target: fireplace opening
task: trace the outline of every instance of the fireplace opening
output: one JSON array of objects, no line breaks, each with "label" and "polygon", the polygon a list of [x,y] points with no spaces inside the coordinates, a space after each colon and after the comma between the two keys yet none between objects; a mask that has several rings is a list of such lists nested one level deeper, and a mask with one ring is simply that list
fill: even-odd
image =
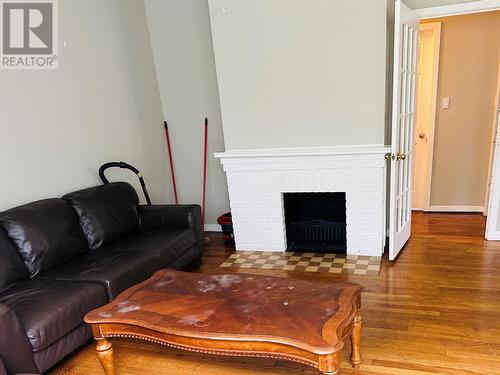
[{"label": "fireplace opening", "polygon": [[304,251],[322,253],[332,253],[345,254],[347,249],[346,234],[346,196],[345,192],[337,192],[333,193],[283,193],[284,202],[285,220],[287,243],[287,251]]}]

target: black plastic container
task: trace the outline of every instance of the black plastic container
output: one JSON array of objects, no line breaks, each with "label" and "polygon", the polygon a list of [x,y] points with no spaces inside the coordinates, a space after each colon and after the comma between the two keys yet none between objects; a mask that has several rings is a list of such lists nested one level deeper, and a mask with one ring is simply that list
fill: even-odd
[{"label": "black plastic container", "polygon": [[218,224],[222,226],[221,227],[223,234],[224,242],[225,246],[230,246],[235,247],[234,234],[231,212],[227,212],[219,217],[217,220]]}]

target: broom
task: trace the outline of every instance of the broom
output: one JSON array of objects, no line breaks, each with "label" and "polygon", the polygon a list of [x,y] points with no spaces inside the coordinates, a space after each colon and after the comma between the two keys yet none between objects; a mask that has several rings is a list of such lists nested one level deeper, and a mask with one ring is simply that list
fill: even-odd
[{"label": "broom", "polygon": [[164,125],[167,144],[169,159],[170,168],[172,179],[173,188],[175,205],[179,203],[176,185],[174,168],[173,163],[173,159],[172,155],[171,148],[169,133],[167,122],[168,121],[164,121]]},{"label": "broom", "polygon": [[[205,216],[206,196],[206,188],[207,166],[207,154],[208,132],[208,119],[209,118],[205,117],[204,126],[204,149],[203,154],[203,179],[202,202],[202,230],[204,231]],[[205,245],[209,242],[209,238],[205,236],[204,241]]]}]

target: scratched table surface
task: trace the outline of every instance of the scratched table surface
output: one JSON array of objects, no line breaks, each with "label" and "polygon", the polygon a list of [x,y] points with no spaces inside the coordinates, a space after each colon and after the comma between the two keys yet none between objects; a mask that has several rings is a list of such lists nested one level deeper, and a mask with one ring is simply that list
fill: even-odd
[{"label": "scratched table surface", "polygon": [[329,281],[324,282],[299,280],[248,274],[216,274],[190,273],[165,269],[157,272],[149,279],[123,292],[112,302],[87,314],[85,322],[104,324],[108,323],[136,325],[161,332],[205,339],[231,338],[244,340],[248,338],[279,343],[286,342],[293,342],[307,350],[320,351],[331,351],[339,348],[340,340],[334,332],[324,332],[329,327],[328,322],[335,321],[331,328],[335,327],[352,314],[352,297],[360,293],[362,288],[357,284],[347,282]]}]

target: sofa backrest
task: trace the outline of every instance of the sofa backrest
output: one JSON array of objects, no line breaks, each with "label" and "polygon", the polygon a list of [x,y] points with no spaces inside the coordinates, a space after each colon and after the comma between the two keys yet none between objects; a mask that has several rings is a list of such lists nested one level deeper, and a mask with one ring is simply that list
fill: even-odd
[{"label": "sofa backrest", "polygon": [[79,225],[78,218],[75,212],[67,202],[61,199],[45,199],[10,209],[0,213],[0,223],[17,250],[32,277],[43,271],[64,263],[88,251],[89,249]]},{"label": "sofa backrest", "polygon": [[18,281],[29,278],[28,271],[19,254],[3,229],[4,228],[0,228],[0,291],[12,284]]},{"label": "sofa backrest", "polygon": [[91,249],[96,249],[120,237],[126,233],[137,229],[139,225],[139,217],[138,208],[139,200],[136,191],[130,184],[123,182],[115,182],[70,193],[61,198],[67,200],[77,213],[85,236]]}]

